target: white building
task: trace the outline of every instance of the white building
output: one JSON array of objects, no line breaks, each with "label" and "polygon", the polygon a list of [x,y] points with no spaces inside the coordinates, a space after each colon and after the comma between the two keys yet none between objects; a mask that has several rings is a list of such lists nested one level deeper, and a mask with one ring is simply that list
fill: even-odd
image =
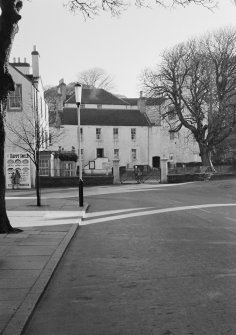
[{"label": "white building", "polygon": [[21,182],[20,187],[25,188],[30,187],[35,185],[35,166],[30,159],[30,152],[33,153],[36,139],[35,132],[36,128],[38,128],[41,141],[40,150],[44,150],[47,146],[49,137],[48,108],[44,98],[44,93],[42,81],[39,71],[39,54],[35,46],[32,52],[32,71],[29,63],[24,59],[23,63],[18,57],[18,61],[14,58],[13,62],[9,64],[9,70],[15,83],[15,91],[9,93],[6,117],[6,131],[5,154],[6,188],[11,188],[10,174],[17,169],[21,172]]},{"label": "white building", "polygon": [[[146,165],[159,167],[161,157],[165,156],[171,162],[186,162],[199,160],[195,145],[186,142],[182,130],[178,135],[169,131],[169,127],[161,122],[160,113],[163,103],[161,99],[155,111],[153,106],[145,106],[145,98],[133,99],[119,98],[112,94],[102,89],[82,89],[81,116],[81,150],[83,167],[87,173],[91,166],[90,162],[95,162],[95,170],[103,170],[104,166],[112,166],[112,162],[115,157],[120,160],[119,165],[124,167],[131,168],[135,165]],[[78,153],[78,119],[74,93],[65,102],[64,109],[60,103],[61,109],[59,112],[61,121],[58,131],[62,134],[58,142],[50,150],[58,150],[58,145],[62,150],[69,151],[73,146]],[[64,83],[60,80],[59,90],[60,94],[59,99],[63,96]]]}]

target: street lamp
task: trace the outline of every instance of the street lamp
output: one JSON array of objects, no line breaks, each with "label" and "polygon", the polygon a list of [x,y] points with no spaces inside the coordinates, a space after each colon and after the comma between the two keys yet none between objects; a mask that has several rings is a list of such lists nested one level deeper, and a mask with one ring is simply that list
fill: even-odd
[{"label": "street lamp", "polygon": [[79,206],[82,207],[83,207],[83,189],[82,170],[81,149],[81,125],[80,110],[81,100],[82,90],[82,86],[80,83],[76,83],[75,86],[75,99],[77,107],[78,123],[78,147],[79,165]]}]

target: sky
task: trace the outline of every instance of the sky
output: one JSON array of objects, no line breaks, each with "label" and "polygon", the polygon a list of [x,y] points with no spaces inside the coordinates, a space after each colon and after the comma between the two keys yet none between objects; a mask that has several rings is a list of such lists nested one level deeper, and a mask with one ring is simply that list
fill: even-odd
[{"label": "sky", "polygon": [[141,86],[140,76],[145,68],[153,67],[162,61],[160,55],[166,48],[170,48],[176,44],[225,26],[236,26],[236,6],[232,0],[219,0],[218,7],[212,11],[201,6],[193,5],[184,8],[180,7],[169,9],[154,4],[151,8],[141,8],[131,7],[118,18],[111,17],[107,12],[90,20],[85,20],[80,13],[74,14],[69,12],[63,5],[63,0],[24,0],[24,5],[21,12],[22,18],[19,22],[19,31],[16,36],[12,48],[10,62],[15,57],[26,58],[31,64],[31,52],[35,44],[40,55],[40,72],[44,86],[53,85],[58,85],[60,79],[64,78],[66,84],[76,80],[79,72],[96,67],[102,68],[114,78],[114,88],[113,93],[125,95],[130,98],[138,97]]}]

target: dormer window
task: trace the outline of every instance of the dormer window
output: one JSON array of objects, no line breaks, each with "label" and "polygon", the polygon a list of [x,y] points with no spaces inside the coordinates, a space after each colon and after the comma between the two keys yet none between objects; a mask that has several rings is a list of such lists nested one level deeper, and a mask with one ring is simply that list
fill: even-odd
[{"label": "dormer window", "polygon": [[21,84],[17,84],[15,87],[15,91],[11,91],[9,95],[8,102],[9,100],[9,109],[20,110],[22,109],[22,86]]}]

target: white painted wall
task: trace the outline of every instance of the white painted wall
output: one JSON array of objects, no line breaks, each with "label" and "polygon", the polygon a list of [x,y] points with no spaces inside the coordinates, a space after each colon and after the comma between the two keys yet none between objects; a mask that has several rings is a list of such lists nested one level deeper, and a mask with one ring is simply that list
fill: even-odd
[{"label": "white painted wall", "polygon": [[[23,124],[30,129],[32,134],[35,116],[36,96],[38,100],[38,105],[40,124],[44,130],[46,136],[49,138],[48,112],[48,108],[46,104],[44,99],[44,95],[43,86],[41,80],[39,82],[37,93],[30,80],[26,78],[13,67],[9,65],[9,71],[11,74],[16,85],[17,84],[22,84],[22,109],[18,110],[11,110],[7,109],[6,118],[6,131],[5,152],[24,152],[24,149],[21,148],[13,143],[11,142],[18,142],[21,146],[25,146],[24,142],[20,140],[18,136],[14,135],[8,128],[7,125],[12,125],[12,127],[18,131],[22,131],[22,124]],[[31,185],[35,187],[35,166],[31,161]],[[42,149],[46,149],[46,145]]]},{"label": "white painted wall", "polygon": [[[114,158],[114,149],[119,149],[119,153],[120,165],[123,166],[139,164],[148,164],[149,161],[148,156],[148,127],[129,127],[123,126],[119,127],[105,126],[82,126],[83,132],[81,147],[83,150],[83,165],[86,165],[90,161],[95,159],[97,154],[96,148],[104,148],[104,157],[108,157],[111,162]],[[53,150],[58,150],[58,146],[60,146],[66,150],[71,150],[73,145],[78,153],[77,126],[71,125],[65,125],[61,130],[61,135],[56,145],[55,144],[48,149]],[[113,128],[119,128],[119,136],[118,140],[113,140]],[[131,128],[136,128],[136,141],[131,140]],[[101,128],[101,140],[96,140],[96,128]],[[137,155],[137,159],[133,162],[131,152],[132,149],[136,149]]]}]

